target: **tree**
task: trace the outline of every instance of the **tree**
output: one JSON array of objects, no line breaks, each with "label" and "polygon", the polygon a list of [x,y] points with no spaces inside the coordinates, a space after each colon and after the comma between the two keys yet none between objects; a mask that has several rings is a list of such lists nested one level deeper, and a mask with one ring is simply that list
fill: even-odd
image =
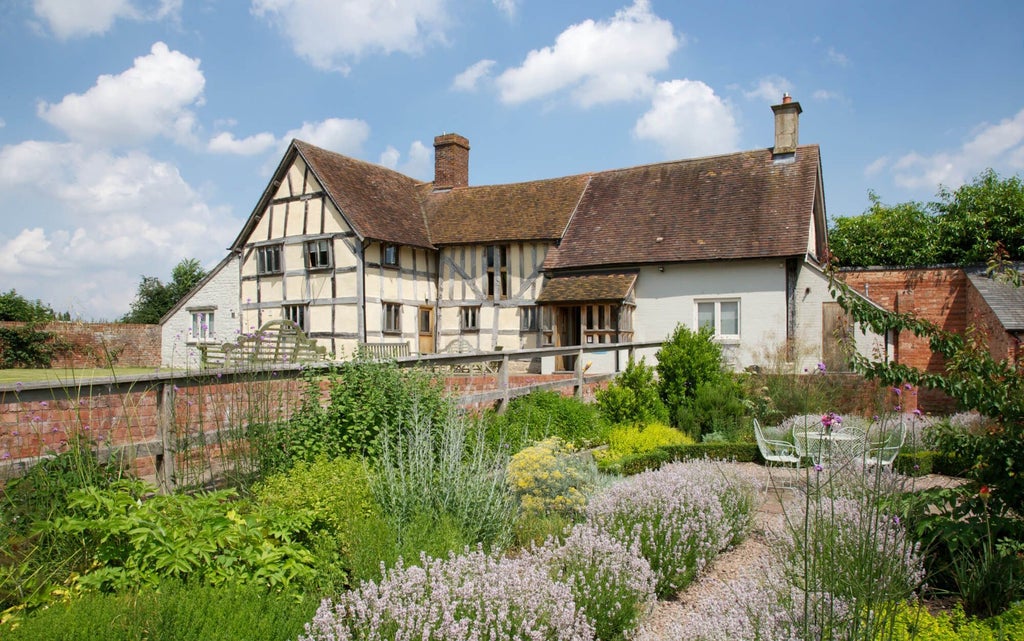
[{"label": "tree", "polygon": [[834,220],[829,232],[830,249],[841,265],[854,267],[881,266],[903,267],[947,263],[963,265],[983,263],[993,256],[1001,244],[1008,260],[1024,260],[1024,181],[1018,176],[1003,179],[990,168],[978,175],[972,182],[953,191],[943,188],[938,191],[937,201],[924,205],[915,201],[886,206],[874,192],[868,192],[872,203],[868,210],[859,216],[842,217]]},{"label": "tree", "polygon": [[939,191],[940,202],[932,203],[940,222],[937,228],[940,261],[964,265],[986,262],[996,251],[997,245],[1001,243],[1011,260],[1024,260],[1024,182],[1019,175],[1003,179],[994,171],[988,168],[972,181],[951,192],[945,189]]},{"label": "tree", "polygon": [[141,278],[136,297],[131,306],[131,310],[120,320],[125,323],[158,324],[164,315],[202,280],[206,273],[197,259],[183,259],[172,269],[172,280],[165,284],[155,277],[145,276]]},{"label": "tree", "polygon": [[702,383],[720,381],[725,375],[722,363],[722,347],[713,340],[713,331],[708,327],[702,327],[696,332],[680,324],[657,352],[657,370],[659,378],[659,392],[673,425],[678,426],[679,412],[687,406]]},{"label": "tree", "polygon": [[937,260],[935,240],[935,220],[922,203],[909,202],[892,205],[885,205],[876,193],[869,191],[870,207],[863,215],[838,218],[829,233],[829,243],[832,254],[845,266],[905,266],[934,264]]},{"label": "tree", "polygon": [[39,300],[30,301],[12,289],[5,293],[0,293],[0,321],[43,322],[54,320],[55,316],[53,309]]}]

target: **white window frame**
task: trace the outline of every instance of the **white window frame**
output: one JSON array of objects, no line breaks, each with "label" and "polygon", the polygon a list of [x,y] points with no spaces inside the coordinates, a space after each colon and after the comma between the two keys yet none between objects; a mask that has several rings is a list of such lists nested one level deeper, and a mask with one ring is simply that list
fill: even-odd
[{"label": "white window frame", "polygon": [[525,332],[535,332],[540,331],[540,307],[536,305],[531,306],[524,306],[520,307],[520,331]]},{"label": "white window frame", "polygon": [[[742,330],[742,310],[740,298],[722,298],[720,299],[701,299],[695,300],[694,309],[694,327],[699,331],[702,326],[700,320],[700,306],[712,305],[713,318],[711,322],[714,338],[721,341],[740,341]],[[735,305],[736,313],[736,333],[723,333],[722,328],[722,305]]]},{"label": "white window frame", "polygon": [[283,244],[273,244],[261,246],[256,248],[257,262],[257,275],[279,274],[283,272]]},{"label": "white window frame", "polygon": [[312,240],[306,242],[305,247],[307,269],[311,271],[331,269],[333,266],[333,244],[330,238],[320,238]]},{"label": "white window frame", "polygon": [[215,342],[215,328],[214,324],[215,316],[215,308],[206,308],[202,309],[190,309],[191,317],[190,341],[196,343],[202,343]]},{"label": "white window frame", "polygon": [[464,306],[460,307],[460,329],[465,332],[477,332],[480,328],[480,314],[481,306]]},{"label": "white window frame", "polygon": [[386,334],[401,334],[401,329],[402,306],[400,303],[388,302],[382,302],[382,332]]}]

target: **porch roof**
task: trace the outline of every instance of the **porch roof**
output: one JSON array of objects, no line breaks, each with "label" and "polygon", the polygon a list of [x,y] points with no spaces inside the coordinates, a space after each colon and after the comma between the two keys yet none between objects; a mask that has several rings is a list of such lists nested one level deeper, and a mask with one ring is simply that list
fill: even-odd
[{"label": "porch roof", "polygon": [[536,300],[540,304],[551,303],[621,302],[625,301],[630,294],[636,281],[637,273],[598,274],[567,276],[556,276],[547,280],[541,293]]}]

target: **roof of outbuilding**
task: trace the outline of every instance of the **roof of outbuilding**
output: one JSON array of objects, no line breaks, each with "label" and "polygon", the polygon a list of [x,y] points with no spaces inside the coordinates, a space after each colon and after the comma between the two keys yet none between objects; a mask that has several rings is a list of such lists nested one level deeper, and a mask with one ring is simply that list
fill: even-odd
[{"label": "roof of outbuilding", "polygon": [[555,269],[624,264],[734,259],[802,255],[807,251],[819,171],[819,150],[816,145],[800,146],[790,162],[774,162],[769,149],[649,165],[594,174],[559,247],[549,252],[544,268]]},{"label": "roof of outbuilding", "polygon": [[967,273],[972,284],[992,310],[1005,330],[1013,332],[1024,331],[1024,287],[1017,287],[1009,283],[992,279],[984,273]]}]

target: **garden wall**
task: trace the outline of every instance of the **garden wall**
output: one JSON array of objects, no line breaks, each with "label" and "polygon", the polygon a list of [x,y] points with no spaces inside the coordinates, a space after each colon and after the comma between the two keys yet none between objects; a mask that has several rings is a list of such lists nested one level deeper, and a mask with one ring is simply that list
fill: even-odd
[{"label": "garden wall", "polygon": [[[36,326],[43,331],[52,332],[68,346],[68,350],[60,352],[53,362],[52,367],[79,369],[110,366],[131,367],[151,367],[155,369],[160,366],[161,352],[161,329],[159,325],[108,323],[52,322]],[[26,323],[0,322],[0,327],[21,327]]]},{"label": "garden wall", "polygon": [[[889,310],[900,313],[911,313],[920,318],[925,319],[950,332],[962,334],[968,326],[968,292],[971,288],[965,272],[956,266],[938,268],[892,269],[873,268],[842,271],[841,276],[849,286]],[[905,331],[896,337],[894,356],[895,362],[938,374],[944,370],[944,359],[931,351],[927,340]],[[923,411],[943,412],[953,410],[955,403],[942,393],[932,390],[921,390],[918,403]]]},{"label": "garden wall", "polygon": [[[269,371],[199,376],[158,374],[63,387],[42,384],[20,385],[0,393],[0,480],[18,476],[44,456],[65,451],[75,439],[84,438],[94,445],[102,458],[121,452],[135,473],[167,489],[200,482],[222,469],[227,461],[245,461],[244,436],[250,428],[286,420],[301,406],[306,385],[300,368]],[[479,397],[500,389],[496,376],[447,376],[445,387],[462,400],[463,407],[482,410],[495,403]],[[509,375],[510,389],[550,385],[563,381],[562,394],[573,394],[573,375]],[[599,380],[592,380],[583,385],[583,397],[592,399]],[[329,382],[321,382],[321,395],[326,401]]]}]

